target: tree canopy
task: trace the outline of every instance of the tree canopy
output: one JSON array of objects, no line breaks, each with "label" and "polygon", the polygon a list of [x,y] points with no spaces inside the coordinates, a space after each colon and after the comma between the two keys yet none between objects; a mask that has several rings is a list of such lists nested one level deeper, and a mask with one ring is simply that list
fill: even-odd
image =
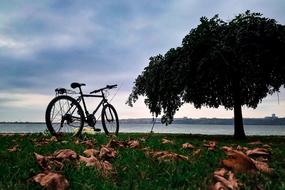
[{"label": "tree canopy", "polygon": [[172,122],[173,117],[182,104],[187,103],[191,103],[197,108],[204,106],[217,108],[222,105],[227,109],[234,109],[235,121],[235,135],[240,137],[244,136],[242,120],[241,106],[256,108],[263,98],[279,90],[281,86],[285,84],[285,29],[284,25],[279,24],[273,19],[264,17],[259,13],[246,12],[238,15],[229,22],[222,21],[217,15],[210,19],[202,17],[198,26],[190,31],[184,38],[180,47],[170,49],[165,55],[158,55],[150,58],[149,64],[137,78],[128,101],[129,105],[135,102],[140,95],[146,97],[145,102],[151,112],[157,116],[163,113],[162,122],[167,124]]}]

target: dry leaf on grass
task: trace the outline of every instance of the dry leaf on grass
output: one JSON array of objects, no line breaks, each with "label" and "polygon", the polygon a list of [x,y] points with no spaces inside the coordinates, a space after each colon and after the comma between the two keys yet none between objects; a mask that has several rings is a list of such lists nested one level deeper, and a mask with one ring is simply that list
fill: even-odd
[{"label": "dry leaf on grass", "polygon": [[214,151],[216,148],[216,146],[217,142],[215,141],[208,141],[208,143],[203,145],[204,146],[208,148],[208,150]]},{"label": "dry leaf on grass", "polygon": [[115,158],[117,154],[117,153],[113,148],[105,146],[102,146],[100,150],[99,157],[101,159],[106,159]]},{"label": "dry leaf on grass", "polygon": [[153,158],[157,159],[161,161],[169,161],[180,160],[184,160],[188,161],[188,157],[183,155],[178,154],[173,152],[167,151],[149,151],[145,153],[147,154]]},{"label": "dry leaf on grass", "polygon": [[182,148],[187,149],[193,149],[194,147],[192,144],[188,143],[184,143],[183,145],[182,143]]},{"label": "dry leaf on grass", "polygon": [[203,152],[202,151],[201,149],[197,149],[197,150],[193,152],[193,156],[201,156],[199,155]]},{"label": "dry leaf on grass", "polygon": [[75,160],[79,157],[78,156],[73,150],[69,149],[64,149],[53,152],[53,155],[49,156],[45,156],[35,153],[34,153],[36,160],[40,167],[44,170],[51,170],[52,167],[55,167],[60,169],[61,171],[64,166],[64,165],[62,162],[62,161],[67,160]]},{"label": "dry leaf on grass", "polygon": [[250,145],[262,145],[263,143],[262,142],[258,140],[259,141],[256,141],[248,143]]},{"label": "dry leaf on grass", "polygon": [[238,145],[236,149],[236,150],[243,151],[247,151],[249,149],[247,147],[243,147],[239,145]]},{"label": "dry leaf on grass", "polygon": [[262,157],[264,156],[258,156],[260,157],[256,157],[255,160],[258,161],[264,162],[268,162],[268,158]]},{"label": "dry leaf on grass", "polygon": [[222,168],[220,169],[219,169],[214,172],[214,176],[215,184],[209,187],[209,189],[214,190],[226,190],[230,189],[231,190],[235,190],[239,189],[239,185],[238,181],[232,172],[227,170],[228,169]]},{"label": "dry leaf on grass", "polygon": [[57,160],[61,160],[72,159],[76,159],[77,157],[77,153],[70,149],[60,149],[62,150],[55,151],[53,155]]},{"label": "dry leaf on grass", "polygon": [[110,174],[113,169],[112,164],[110,162],[106,161],[101,161],[97,159],[97,158],[93,156],[89,157],[79,156],[79,161],[83,162],[87,165],[85,166],[95,166],[98,170],[102,171],[103,174],[108,175]]},{"label": "dry leaf on grass", "polygon": [[63,176],[60,174],[52,172],[43,172],[45,173],[40,173],[31,178],[33,179],[33,180],[49,190],[63,190],[68,189],[69,185],[69,183],[67,179]]},{"label": "dry leaf on grass", "polygon": [[45,156],[35,153],[34,154],[36,158],[36,160],[40,167],[45,170],[50,170],[51,168],[51,166],[49,164],[49,159]]},{"label": "dry leaf on grass", "polygon": [[129,140],[127,143],[130,148],[138,148],[140,144],[138,140]]},{"label": "dry leaf on grass", "polygon": [[228,152],[233,150],[233,148],[229,146],[223,146],[222,149],[224,152]]},{"label": "dry leaf on grass", "polygon": [[227,174],[227,176],[224,176],[214,175],[214,179],[218,182],[222,183],[220,184],[222,185],[228,189],[235,190],[239,189],[238,184],[238,182],[234,175],[230,170]]},{"label": "dry leaf on grass", "polygon": [[127,143],[123,141],[119,141],[112,139],[106,144],[106,147],[110,147],[115,148],[116,147],[123,148],[127,146]]},{"label": "dry leaf on grass", "polygon": [[93,141],[89,140],[85,140],[87,141],[82,141],[81,144],[85,145],[89,148],[95,147],[94,146],[94,145]]},{"label": "dry leaf on grass", "polygon": [[224,184],[220,182],[216,182],[215,184],[210,186],[208,189],[211,190],[228,190],[227,186],[226,188]]},{"label": "dry leaf on grass", "polygon": [[214,175],[225,176],[225,175],[228,171],[228,170],[224,168],[220,168],[222,169],[219,169],[215,171],[214,170]]},{"label": "dry leaf on grass", "polygon": [[41,146],[43,146],[51,143],[52,142],[56,142],[59,140],[54,136],[50,137],[52,138],[46,138],[48,139],[45,138],[37,140],[34,140],[33,143],[34,143],[36,147]]},{"label": "dry leaf on grass", "polygon": [[[228,156],[228,159],[224,160],[222,160],[222,162],[226,167],[231,168],[238,172],[253,172],[257,170],[267,173],[272,173],[273,169],[269,167],[267,163],[266,163],[262,161],[267,161],[267,159],[262,157],[263,156],[267,156],[270,154],[264,151],[268,151],[267,150],[263,148],[258,148],[251,150],[247,151],[248,156],[242,152],[240,151],[234,150],[230,147],[223,147],[223,149]],[[255,160],[251,158],[248,155],[258,155],[259,157]]]},{"label": "dry leaf on grass", "polygon": [[18,151],[18,149],[19,145],[16,145],[11,148],[7,149],[8,152],[14,152]]},{"label": "dry leaf on grass", "polygon": [[105,146],[105,147],[109,147],[113,148],[117,147],[122,148],[128,147],[132,148],[136,148],[139,147],[140,144],[138,140],[121,141],[116,141],[118,140],[111,139]]},{"label": "dry leaf on grass", "polygon": [[247,152],[245,153],[249,156],[268,156],[270,155],[268,150],[265,148],[256,148],[254,149],[245,151]]},{"label": "dry leaf on grass", "polygon": [[269,168],[268,164],[264,162],[260,161],[257,161],[253,159],[252,160],[254,163],[257,169],[262,172],[271,174],[273,171],[273,169],[271,168]]},{"label": "dry leaf on grass", "polygon": [[165,144],[175,144],[173,140],[169,140],[165,138],[164,138],[160,141],[163,141],[160,143]]},{"label": "dry leaf on grass", "polygon": [[98,156],[100,152],[100,151],[93,149],[87,149],[83,152],[86,156],[90,157],[91,156]]},{"label": "dry leaf on grass", "polygon": [[87,165],[85,166],[96,166],[99,162],[99,160],[95,157],[93,156],[89,157],[85,157],[80,155],[79,157],[79,161],[83,162]]},{"label": "dry leaf on grass", "polygon": [[222,164],[228,168],[235,170],[237,172],[246,172],[244,173],[254,172],[256,169],[254,162],[246,155],[243,152],[235,150],[229,150],[231,149],[225,150],[224,148],[225,153],[229,156],[227,157],[229,158],[222,160]]},{"label": "dry leaf on grass", "polygon": [[76,144],[82,144],[88,146],[86,147],[90,149],[94,147],[94,144],[92,140],[87,140],[83,141],[77,140],[73,143]]}]

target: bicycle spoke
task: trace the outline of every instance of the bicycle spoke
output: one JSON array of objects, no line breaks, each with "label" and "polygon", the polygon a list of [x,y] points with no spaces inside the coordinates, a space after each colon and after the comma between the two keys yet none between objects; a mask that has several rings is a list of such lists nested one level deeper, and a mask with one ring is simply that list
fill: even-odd
[{"label": "bicycle spoke", "polygon": [[105,131],[106,134],[117,134],[118,132],[119,127],[118,118],[115,110],[112,105],[107,104],[109,105],[105,106],[103,111],[102,112],[102,121],[103,127]]},{"label": "bicycle spoke", "polygon": [[54,102],[52,102],[49,106],[47,110],[46,116],[47,122],[48,127],[52,134],[67,133],[76,133],[79,131],[74,129],[81,129],[83,126],[83,118],[84,116],[79,104],[76,104],[75,100],[70,97],[64,96],[60,96],[55,98]]}]

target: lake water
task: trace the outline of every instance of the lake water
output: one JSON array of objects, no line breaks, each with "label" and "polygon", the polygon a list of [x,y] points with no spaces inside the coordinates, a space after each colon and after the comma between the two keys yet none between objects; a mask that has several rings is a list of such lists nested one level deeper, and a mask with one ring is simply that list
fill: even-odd
[{"label": "lake water", "polygon": [[[169,133],[192,134],[204,134],[217,135],[215,134],[222,135],[232,135],[234,126],[230,125],[216,125],[180,124],[175,124],[167,126],[160,124],[155,124],[153,132],[158,133]],[[45,124],[0,124],[0,133],[38,133],[43,132],[47,129]],[[244,125],[245,129],[246,135],[285,135],[285,126],[275,125]],[[119,132],[130,132],[147,133],[151,131],[152,124],[121,124]],[[100,124],[95,127],[102,128]]]}]

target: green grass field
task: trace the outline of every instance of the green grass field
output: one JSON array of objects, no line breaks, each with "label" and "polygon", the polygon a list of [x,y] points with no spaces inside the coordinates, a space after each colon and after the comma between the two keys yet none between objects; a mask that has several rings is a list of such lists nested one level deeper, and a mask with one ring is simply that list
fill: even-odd
[{"label": "green grass field", "polygon": [[[249,137],[248,139],[240,141],[235,140],[230,136],[211,136],[189,135],[151,134],[119,134],[117,140],[123,140],[136,139],[140,140],[140,144],[139,148],[120,147],[114,148],[117,152],[117,156],[110,160],[114,171],[111,175],[105,176],[95,167],[88,167],[83,164],[75,164],[71,162],[64,163],[64,167],[59,171],[70,182],[70,189],[159,189],[208,189],[209,185],[213,184],[213,172],[222,167],[221,160],[226,158],[226,155],[221,148],[223,146],[231,146],[235,147],[238,145],[245,146],[250,148],[257,147],[257,145],[250,145],[247,143],[258,140],[270,145],[271,155],[268,162],[273,171],[271,174],[259,172],[255,174],[237,173],[236,175],[240,185],[240,189],[285,189],[285,137]],[[37,143],[51,137],[40,134],[32,134],[23,136],[19,135],[5,136],[0,134],[0,189],[43,189],[40,185],[32,181],[31,178],[42,171],[35,158],[34,152],[43,155],[50,155],[60,149],[72,149],[78,154],[83,155],[83,151],[88,148],[83,144],[76,144],[74,139],[70,137],[66,137],[56,142],[52,141],[37,147]],[[146,150],[165,150],[174,152],[188,157],[188,161],[184,160],[165,161],[156,159],[146,154]],[[98,149],[109,141],[108,137],[102,134],[88,135],[84,138],[94,142],[94,149]],[[212,152],[202,145],[209,140],[213,140],[217,142],[217,148]],[[186,142],[191,143],[195,149],[184,149],[180,146]],[[173,144],[162,144],[162,138],[166,138],[173,141]],[[10,152],[7,150],[17,145],[16,150]],[[201,149],[200,153],[197,153],[197,149]]]}]

